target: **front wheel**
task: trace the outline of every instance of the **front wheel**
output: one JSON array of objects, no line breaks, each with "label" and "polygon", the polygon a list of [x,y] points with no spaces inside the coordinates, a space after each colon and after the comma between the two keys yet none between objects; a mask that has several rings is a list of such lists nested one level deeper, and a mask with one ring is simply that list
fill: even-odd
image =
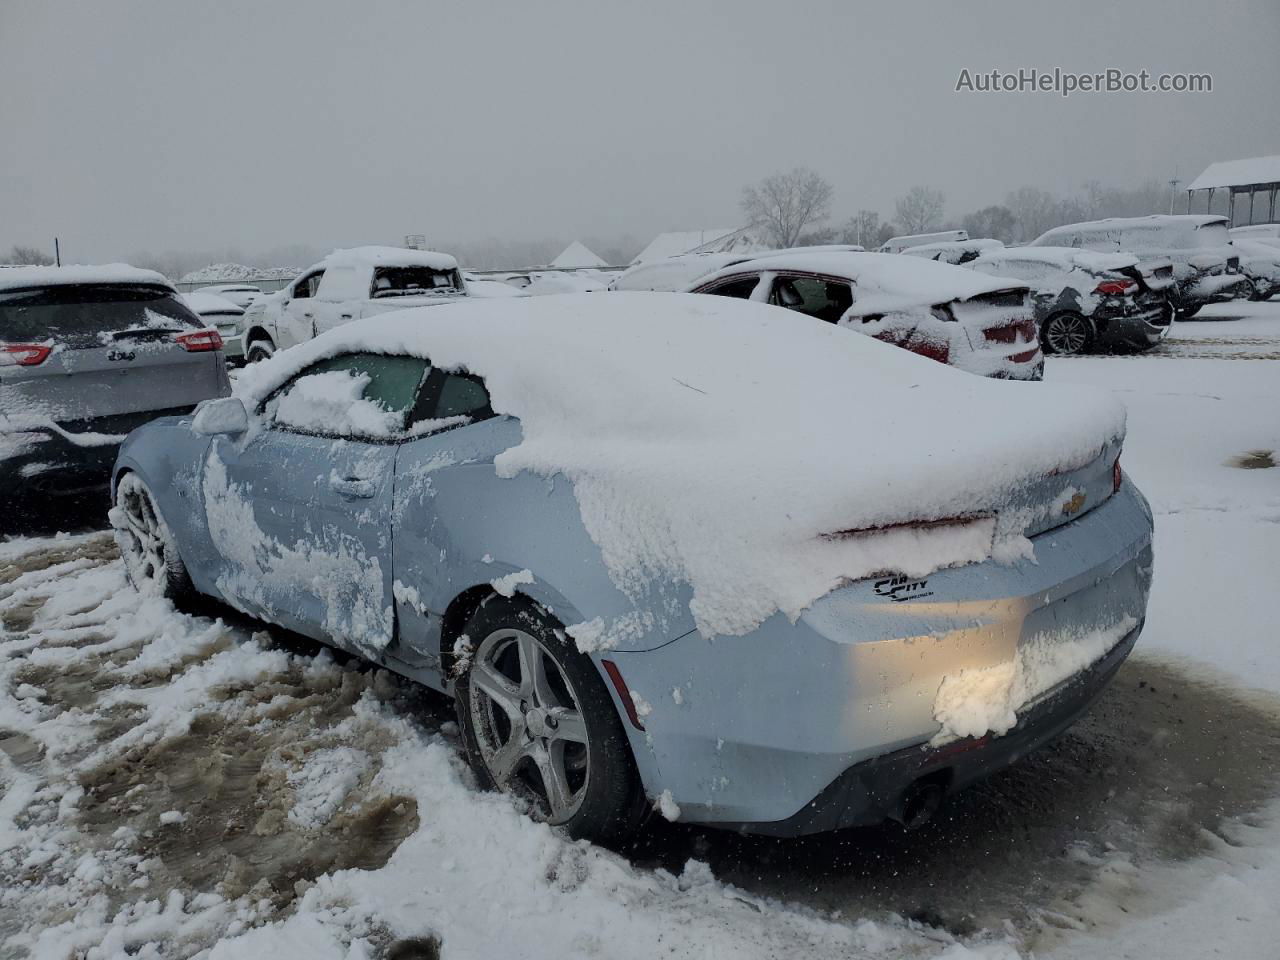
[{"label": "front wheel", "polygon": [[1093,343],[1094,334],[1092,323],[1079,313],[1058,313],[1046,320],[1041,331],[1042,345],[1046,353],[1061,355],[1075,355],[1087,352]]},{"label": "front wheel", "polygon": [[464,630],[473,647],[455,687],[457,716],[469,762],[483,788],[502,790],[525,803],[534,818],[562,827],[574,838],[622,841],[636,830],[644,805],[621,719],[593,663],[567,640],[558,625],[536,605],[522,599],[493,597],[482,606]]},{"label": "front wheel", "polygon": [[160,515],[153,496],[144,481],[134,471],[122,475],[117,484],[114,504],[109,515],[128,579],[140,593],[178,600],[190,596],[194,590],[186,568],[178,552],[171,530]]}]

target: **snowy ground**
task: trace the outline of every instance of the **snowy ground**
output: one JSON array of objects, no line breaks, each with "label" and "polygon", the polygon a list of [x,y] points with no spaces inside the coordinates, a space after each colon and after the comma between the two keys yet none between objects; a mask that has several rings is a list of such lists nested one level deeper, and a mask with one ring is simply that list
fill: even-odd
[{"label": "snowy ground", "polygon": [[219,609],[186,614],[128,589],[109,537],[98,533],[13,539],[0,545],[0,956],[421,957],[434,955],[429,937],[442,940],[444,957],[1031,957],[1275,957],[1280,925],[1280,662],[1272,602],[1280,559],[1280,469],[1266,467],[1280,445],[1280,304],[1244,305],[1245,320],[1182,323],[1156,352],[1138,357],[1050,360],[1047,377],[1110,389],[1130,407],[1124,466],[1149,496],[1157,517],[1157,570],[1148,623],[1137,652],[1090,715],[1059,743],[962,796],[934,823],[912,835],[886,828],[783,843],[660,824],[627,856],[568,841],[526,819],[502,797],[476,793],[460,760],[449,704],[397,679]]}]

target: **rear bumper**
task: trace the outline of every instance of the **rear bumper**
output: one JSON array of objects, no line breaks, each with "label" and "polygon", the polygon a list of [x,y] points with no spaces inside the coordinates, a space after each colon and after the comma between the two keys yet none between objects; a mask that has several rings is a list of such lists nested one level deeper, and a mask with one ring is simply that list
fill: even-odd
[{"label": "rear bumper", "polygon": [[1238,299],[1247,299],[1253,293],[1253,285],[1249,278],[1242,274],[1218,274],[1199,277],[1187,284],[1181,294],[1182,306],[1189,309],[1215,303],[1229,302]]},{"label": "rear bumper", "polygon": [[182,407],[79,422],[62,425],[71,435],[95,433],[121,437],[119,441],[84,446],[51,430],[24,431],[19,434],[0,433],[0,491],[42,496],[73,495],[107,489],[120,446],[128,432],[144,423],[162,416],[187,415],[194,407]]},{"label": "rear bumper", "polygon": [[1144,349],[1156,345],[1164,339],[1171,327],[1173,316],[1172,306],[1165,300],[1161,299],[1155,302],[1140,303],[1130,310],[1101,308],[1093,316],[1098,345],[1104,347],[1135,347]]},{"label": "rear bumper", "polygon": [[[695,632],[649,652],[609,652],[631,691],[651,706],[642,731],[627,729],[646,791],[654,797],[668,789],[686,821],[782,835],[881,821],[906,788],[923,774],[944,774],[947,790],[1006,764],[1063,729],[1086,707],[1092,695],[1087,675],[1105,685],[1108,657],[1123,659],[1145,617],[1152,569],[1152,515],[1142,495],[1126,479],[1119,492],[1078,519],[1031,538],[1035,558],[965,565],[908,582],[906,578],[854,582],[816,601],[794,624],[779,613],[745,636],[708,639]],[[938,709],[946,683],[968,671],[1010,668],[1024,653],[1048,648],[1061,652],[1068,666],[1048,679],[1052,693],[1012,707],[1019,722],[961,767],[962,741],[944,743]],[[1115,637],[1086,656],[1078,653],[1102,633]]]},{"label": "rear bumper", "polygon": [[727,828],[777,837],[791,837],[912,817],[911,803],[922,787],[937,791],[937,800],[1008,766],[1064,733],[1095,702],[1131,651],[1141,631],[1141,625],[1130,632],[1102,658],[1054,688],[1021,713],[1016,727],[999,737],[966,738],[940,747],[914,746],[855,765],[840,775],[800,811],[783,821],[720,824]]}]

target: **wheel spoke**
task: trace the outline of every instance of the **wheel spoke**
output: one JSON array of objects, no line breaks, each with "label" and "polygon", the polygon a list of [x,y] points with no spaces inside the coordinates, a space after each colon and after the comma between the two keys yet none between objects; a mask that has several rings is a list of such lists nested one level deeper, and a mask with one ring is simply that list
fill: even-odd
[{"label": "wheel spoke", "polygon": [[[550,683],[547,671],[548,659],[535,638],[522,634],[519,639],[521,659],[522,680],[526,679],[532,694],[532,698],[537,705],[549,708],[561,706],[559,700]],[[552,670],[557,668],[552,663]]]},{"label": "wheel spoke", "polygon": [[546,745],[537,743],[530,752],[544,785],[544,789],[552,818],[558,818],[571,807],[573,796],[564,767],[564,755],[562,746],[558,747],[554,744]]},{"label": "wheel spoke", "polygon": [[522,722],[517,728],[514,724],[509,740],[484,760],[495,781],[505,785],[510,779],[519,760],[527,754],[531,744],[524,739],[524,727]]},{"label": "wheel spoke", "polygon": [[520,705],[521,691],[487,662],[478,662],[473,665],[471,682],[475,689],[489,698],[505,712],[514,726],[518,723],[523,730],[524,715]]},{"label": "wheel spoke", "polygon": [[556,724],[549,739],[579,743],[586,745],[588,741],[585,722],[581,714],[576,711],[559,708],[553,711]]}]

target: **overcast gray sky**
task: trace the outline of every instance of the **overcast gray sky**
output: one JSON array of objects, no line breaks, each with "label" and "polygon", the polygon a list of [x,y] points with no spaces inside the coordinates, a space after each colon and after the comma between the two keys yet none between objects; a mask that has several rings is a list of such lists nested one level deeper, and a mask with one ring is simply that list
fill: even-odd
[{"label": "overcast gray sky", "polygon": [[[1275,101],[1280,88],[1280,2],[1264,0],[964,4],[813,2],[469,2],[316,0],[294,4],[233,0],[65,3],[54,0],[0,0],[0,250],[16,242],[48,246],[56,232],[73,260],[117,259],[133,252],[234,246],[253,252],[292,242],[338,247],[423,233],[438,245],[483,239],[634,235],[735,224],[741,186],[783,167],[812,166],[834,183],[837,220],[864,206],[891,216],[893,197],[919,182],[944,190],[949,217],[995,201],[1024,183],[1065,192],[1092,178],[1117,185],[1196,174],[1211,160],[1280,153]],[[1033,67],[1084,72],[1106,69],[1209,72],[1212,94],[967,94],[953,92],[959,71]]]}]

